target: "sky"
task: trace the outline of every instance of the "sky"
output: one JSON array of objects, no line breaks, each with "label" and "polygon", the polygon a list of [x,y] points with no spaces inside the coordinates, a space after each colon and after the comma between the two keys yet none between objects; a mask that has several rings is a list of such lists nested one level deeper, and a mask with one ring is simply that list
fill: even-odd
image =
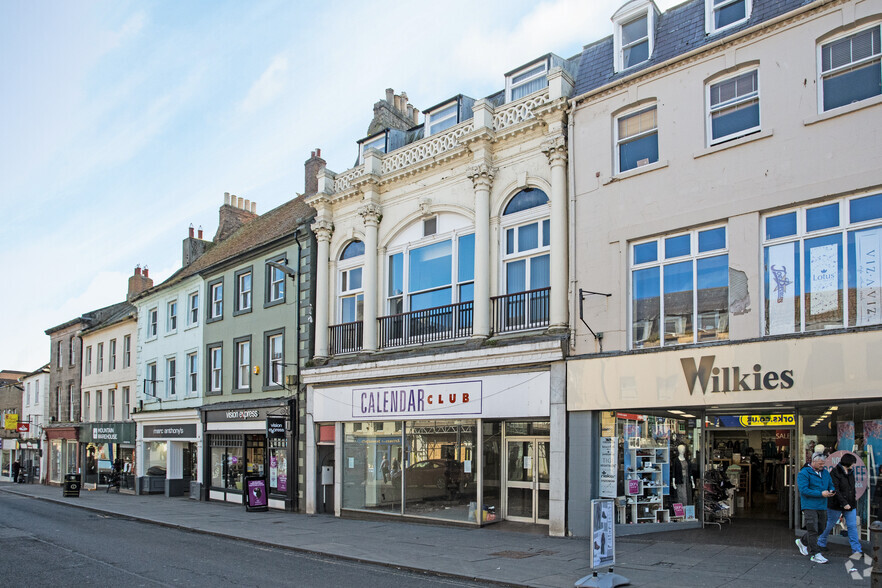
[{"label": "sky", "polygon": [[[353,166],[375,104],[390,86],[421,110],[459,93],[479,98],[504,88],[504,73],[550,51],[568,59],[588,44],[613,33],[610,17],[625,0],[503,0],[392,3],[332,1],[322,3],[262,0],[249,1],[1,0],[0,5],[0,217],[1,326],[0,368],[32,371],[49,361],[50,342],[45,330],[86,312],[125,300],[128,279],[136,265],[147,266],[156,284],[170,276],[181,265],[181,244],[191,223],[213,237],[225,191],[256,202],[259,215],[303,193],[303,162],[319,147],[329,169],[339,173]],[[656,0],[662,12],[680,1]]]}]

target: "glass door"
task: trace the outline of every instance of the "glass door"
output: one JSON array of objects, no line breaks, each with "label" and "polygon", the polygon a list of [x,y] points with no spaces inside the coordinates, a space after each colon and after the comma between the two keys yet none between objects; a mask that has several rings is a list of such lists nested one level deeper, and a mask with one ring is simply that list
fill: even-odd
[{"label": "glass door", "polygon": [[549,466],[550,440],[546,438],[508,438],[506,445],[507,450],[506,487],[506,519],[532,523],[549,523],[549,501],[550,483]]}]

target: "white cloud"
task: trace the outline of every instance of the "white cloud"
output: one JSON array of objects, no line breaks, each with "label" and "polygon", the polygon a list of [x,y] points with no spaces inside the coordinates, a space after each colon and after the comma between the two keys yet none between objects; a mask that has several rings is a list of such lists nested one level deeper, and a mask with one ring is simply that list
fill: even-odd
[{"label": "white cloud", "polygon": [[288,59],[283,55],[277,55],[272,61],[269,66],[254,83],[241,103],[239,109],[246,113],[252,113],[267,106],[282,94],[285,87],[286,75],[288,68]]}]

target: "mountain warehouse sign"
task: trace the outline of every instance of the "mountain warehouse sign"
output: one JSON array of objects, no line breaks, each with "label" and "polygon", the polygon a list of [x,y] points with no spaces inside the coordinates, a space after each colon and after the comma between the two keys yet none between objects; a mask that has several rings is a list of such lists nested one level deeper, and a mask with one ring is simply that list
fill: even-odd
[{"label": "mountain warehouse sign", "polygon": [[784,390],[792,388],[794,384],[794,378],[793,370],[773,371],[764,371],[762,365],[757,363],[752,366],[752,370],[739,367],[719,366],[715,365],[716,356],[710,355],[701,357],[697,364],[694,358],[686,357],[680,359],[683,373],[690,395],[694,394],[697,387],[702,394],[713,393],[721,393],[780,389]]}]

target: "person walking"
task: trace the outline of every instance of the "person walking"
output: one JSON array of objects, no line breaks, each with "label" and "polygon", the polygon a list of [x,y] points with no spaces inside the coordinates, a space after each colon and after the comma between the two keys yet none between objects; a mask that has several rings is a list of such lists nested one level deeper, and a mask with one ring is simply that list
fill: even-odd
[{"label": "person walking", "polygon": [[20,462],[17,458],[11,465],[12,482],[17,483],[19,479],[19,475],[21,468]]},{"label": "person walking", "polygon": [[843,515],[845,517],[850,545],[853,557],[862,555],[862,550],[857,527],[857,505],[854,467],[857,461],[856,455],[850,453],[845,453],[838,464],[831,472],[831,479],[836,493],[827,499],[827,522],[824,530],[818,538],[818,545],[822,548],[826,547],[829,534]]},{"label": "person walking", "polygon": [[827,563],[827,559],[820,553],[818,541],[821,530],[826,528],[827,514],[827,503],[825,499],[834,496],[835,492],[831,477],[825,466],[826,461],[823,453],[814,453],[810,461],[800,471],[797,477],[801,505],[806,531],[803,536],[795,541],[801,555],[808,555],[812,552],[811,561],[818,563]]}]

